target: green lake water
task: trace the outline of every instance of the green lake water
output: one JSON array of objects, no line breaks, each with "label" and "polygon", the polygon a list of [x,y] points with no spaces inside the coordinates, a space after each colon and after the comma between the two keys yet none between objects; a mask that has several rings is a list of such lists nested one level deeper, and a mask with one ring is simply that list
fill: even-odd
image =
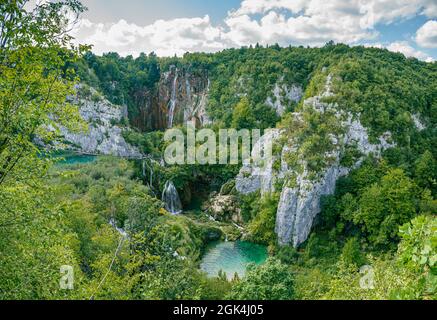
[{"label": "green lake water", "polygon": [[65,154],[60,154],[55,156],[63,159],[58,161],[57,164],[60,165],[84,164],[87,163],[93,162],[95,161],[97,157],[93,155],[88,155],[69,153],[63,153]]},{"label": "green lake water", "polygon": [[218,273],[221,270],[226,273],[228,279],[232,279],[236,272],[241,279],[245,274],[247,265],[250,263],[261,264],[267,259],[268,255],[266,247],[264,246],[248,242],[241,241],[231,242],[225,242],[219,241],[210,243],[207,247],[200,266],[201,270],[207,273],[209,277],[215,277]]}]

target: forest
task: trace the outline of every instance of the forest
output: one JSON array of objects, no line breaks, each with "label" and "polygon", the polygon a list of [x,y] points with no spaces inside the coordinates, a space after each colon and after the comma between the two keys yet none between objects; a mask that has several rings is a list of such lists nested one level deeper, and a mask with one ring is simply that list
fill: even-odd
[{"label": "forest", "polygon": [[[61,12],[66,5],[77,16],[86,9],[78,0],[48,2],[29,12],[22,8],[26,1],[0,2],[0,224],[0,299],[147,300],[309,300],[320,299],[349,300],[437,300],[437,134],[437,62],[428,63],[383,49],[328,43],[321,48],[268,46],[259,45],[225,50],[215,53],[188,53],[181,57],[159,57],[152,52],[123,57],[116,53],[95,55],[87,45],[75,45],[68,33],[68,18]],[[163,138],[166,127],[143,117],[166,120],[168,110],[162,107],[166,74],[176,70],[194,84],[191,94],[200,96],[207,92],[206,113],[210,121],[200,124],[217,132],[220,128],[279,129],[283,133],[274,150],[282,161],[273,163],[277,187],[266,193],[260,190],[250,193],[239,192],[237,177],[243,165],[164,165],[162,159],[166,144]],[[335,181],[335,191],[320,195],[320,211],[314,219],[308,238],[297,246],[280,242],[276,226],[285,188],[294,189],[299,182],[298,177],[305,173],[310,185],[316,185],[334,164],[348,170]],[[105,154],[84,155],[65,141],[63,130],[83,135],[94,125],[84,120],[72,95],[97,104],[104,100],[113,105],[126,107],[126,117],[112,124],[122,129],[122,137],[143,156],[136,159]],[[223,269],[212,275],[203,268],[205,256],[216,242],[249,244],[266,250],[262,263],[249,263],[243,273],[227,274]],[[366,154],[355,145],[333,143],[348,135],[343,124],[349,116],[368,133],[368,146],[377,145],[386,136],[389,147]],[[298,85],[302,92],[301,99],[292,99],[287,90],[274,97],[285,108],[279,112],[265,101],[278,83]],[[163,196],[170,180],[175,187],[184,213],[172,215]],[[74,269],[74,289],[66,290],[60,286],[60,267],[66,265]],[[308,103],[319,96],[314,105],[328,106],[322,113]],[[175,127],[185,130],[184,121],[175,116]],[[214,212],[218,198],[226,202],[223,209]],[[296,144],[284,155],[283,148],[291,141]],[[366,287],[368,273],[371,269],[372,285]],[[288,169],[283,177],[280,172],[285,164]]]}]

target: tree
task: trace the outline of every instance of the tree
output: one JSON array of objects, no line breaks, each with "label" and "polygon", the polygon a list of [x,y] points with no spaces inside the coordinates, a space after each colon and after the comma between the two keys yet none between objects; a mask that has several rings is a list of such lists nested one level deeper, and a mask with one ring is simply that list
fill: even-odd
[{"label": "tree", "polygon": [[276,235],[274,231],[276,218],[277,205],[279,198],[277,195],[270,195],[264,198],[260,198],[256,203],[255,206],[252,210],[252,216],[254,216],[253,220],[249,223],[248,229],[251,238],[257,242],[268,244],[274,244],[276,240]]},{"label": "tree", "polygon": [[346,217],[361,227],[362,231],[366,234],[370,242],[376,245],[388,245],[390,241],[398,239],[398,227],[410,220],[416,214],[416,196],[417,192],[416,187],[412,180],[407,177],[402,169],[391,169],[379,182],[372,185],[364,190],[358,201],[357,208]]},{"label": "tree", "polygon": [[0,249],[2,253],[0,291],[1,298],[41,299],[61,297],[66,298],[69,294],[59,292],[59,269],[61,265],[68,264],[75,267],[77,285],[82,277],[76,250],[77,243],[73,235],[59,224],[59,220],[63,215],[58,205],[50,202],[50,195],[53,190],[43,184],[39,178],[46,173],[50,162],[39,149],[36,140],[49,144],[57,138],[57,130],[61,124],[71,129],[80,129],[84,128],[77,108],[66,101],[66,97],[74,93],[75,74],[67,66],[69,61],[74,61],[80,55],[80,49],[71,46],[71,38],[68,34],[70,20],[67,19],[66,10],[76,16],[85,9],[79,1],[73,0],[42,2],[30,8],[30,1],[22,0],[0,2],[0,217]]},{"label": "tree", "polygon": [[351,266],[349,265],[354,265],[357,267],[361,267],[365,262],[365,260],[361,252],[359,243],[357,239],[357,238],[354,237],[349,239],[348,240],[345,244],[342,250],[342,253],[340,258],[346,265]]},{"label": "tree", "polygon": [[265,263],[259,266],[251,265],[248,266],[246,276],[238,283],[233,287],[231,292],[228,297],[229,299],[244,300],[242,299],[255,300],[289,300],[293,299],[293,275],[286,265],[281,264],[279,260],[270,257]]},{"label": "tree", "polygon": [[437,167],[436,161],[431,152],[427,150],[416,160],[415,165],[415,174],[416,178],[415,181],[417,181],[418,185],[424,188],[427,188],[432,191],[435,196],[437,189],[437,175],[436,177]]},{"label": "tree", "polygon": [[[65,11],[69,11],[77,15],[85,9],[77,0],[70,0],[38,4],[31,12],[24,8],[29,2],[24,0],[1,2],[0,7],[0,148],[0,187],[9,175],[14,175],[14,180],[29,178],[29,174],[23,176],[17,173],[22,167],[31,168],[38,163],[38,150],[34,142],[36,136],[46,144],[50,144],[56,136],[58,125],[63,125],[71,129],[78,128],[80,123],[80,118],[77,108],[66,102],[66,96],[73,94],[73,85],[76,79],[73,71],[69,68],[64,68],[67,63],[76,59],[79,53],[79,48],[70,47],[71,38],[67,33],[70,21],[66,18]],[[55,130],[49,131],[49,126]]]},{"label": "tree", "polygon": [[252,129],[255,123],[255,119],[251,111],[249,101],[247,97],[243,97],[235,107],[232,117],[232,127],[236,129]]}]

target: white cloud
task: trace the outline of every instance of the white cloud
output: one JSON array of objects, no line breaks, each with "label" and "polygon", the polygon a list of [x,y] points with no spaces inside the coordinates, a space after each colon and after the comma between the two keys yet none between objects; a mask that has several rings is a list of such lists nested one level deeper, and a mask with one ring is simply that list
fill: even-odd
[{"label": "white cloud", "polygon": [[229,28],[229,32],[225,35],[238,45],[248,45],[258,42],[262,44],[270,44],[274,43],[287,44],[322,45],[330,40],[334,40],[338,42],[355,43],[364,39],[371,39],[377,36],[377,32],[362,29],[353,16],[343,15],[340,19],[340,14],[335,18],[324,13],[309,15],[306,14],[288,17],[283,13],[271,10],[258,20],[246,14],[233,13],[224,21]]},{"label": "white cloud", "polygon": [[429,48],[437,48],[437,21],[433,20],[429,20],[431,21],[426,22],[422,27],[417,30],[415,39],[418,45],[422,47]]},{"label": "white cloud", "polygon": [[209,16],[168,20],[159,20],[150,25],[140,26],[122,20],[109,24],[94,23],[83,19],[74,34],[81,43],[94,44],[94,51],[98,53],[116,51],[123,55],[154,51],[160,56],[180,55],[188,51],[200,51],[213,52],[226,48],[259,43],[263,45],[277,43],[284,44],[320,46],[330,40],[351,44],[356,44],[376,39],[379,33],[373,28],[380,23],[389,24],[400,19],[406,19],[422,13],[430,17],[437,16],[437,3],[433,0],[243,0],[237,10],[228,13],[221,26],[214,26],[211,22]]},{"label": "white cloud", "polygon": [[97,24],[85,19],[81,21],[73,32],[73,36],[82,43],[93,44],[93,51],[99,54],[110,51],[115,51],[122,55],[126,55],[131,54],[136,56],[141,52],[149,52],[153,51],[162,56],[181,55],[188,51],[205,51],[210,52],[220,50],[226,47],[225,43],[222,41],[220,28],[212,26],[208,15],[202,18],[186,18],[170,20],[171,21],[157,20],[152,24],[143,27],[120,20],[115,23],[106,24],[98,23]]},{"label": "white cloud", "polygon": [[433,58],[429,56],[425,53],[421,51],[414,49],[408,42],[404,41],[399,41],[397,42],[391,43],[390,45],[386,46],[387,49],[394,52],[399,52],[403,54],[407,57],[412,57],[428,62],[434,62]]},{"label": "white cloud", "polygon": [[341,22],[342,17],[354,17],[360,24],[363,28],[372,27],[378,23],[391,23],[395,20],[401,18],[410,18],[418,14],[423,14],[431,18],[437,16],[437,3],[433,0],[328,0],[243,0],[239,9],[232,13],[234,15],[244,15],[263,14],[271,10],[284,9],[296,14],[312,17],[317,16],[322,16],[333,19],[341,18],[336,21]]}]

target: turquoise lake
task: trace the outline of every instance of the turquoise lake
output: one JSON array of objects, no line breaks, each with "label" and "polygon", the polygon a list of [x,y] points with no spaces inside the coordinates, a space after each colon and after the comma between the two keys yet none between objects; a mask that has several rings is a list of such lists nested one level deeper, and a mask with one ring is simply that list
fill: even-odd
[{"label": "turquoise lake", "polygon": [[61,154],[55,156],[55,158],[63,158],[62,160],[58,160],[56,164],[61,165],[62,165],[83,164],[93,162],[95,161],[97,157],[93,155],[89,155],[70,153],[59,153]]},{"label": "turquoise lake", "polygon": [[231,242],[225,242],[219,241],[217,242],[213,242],[208,245],[200,265],[201,270],[207,273],[209,277],[216,277],[219,271],[221,270],[226,273],[227,279],[232,279],[236,272],[240,278],[244,277],[248,263],[262,264],[267,259],[268,255],[266,247],[264,246],[248,242],[241,241]]}]

